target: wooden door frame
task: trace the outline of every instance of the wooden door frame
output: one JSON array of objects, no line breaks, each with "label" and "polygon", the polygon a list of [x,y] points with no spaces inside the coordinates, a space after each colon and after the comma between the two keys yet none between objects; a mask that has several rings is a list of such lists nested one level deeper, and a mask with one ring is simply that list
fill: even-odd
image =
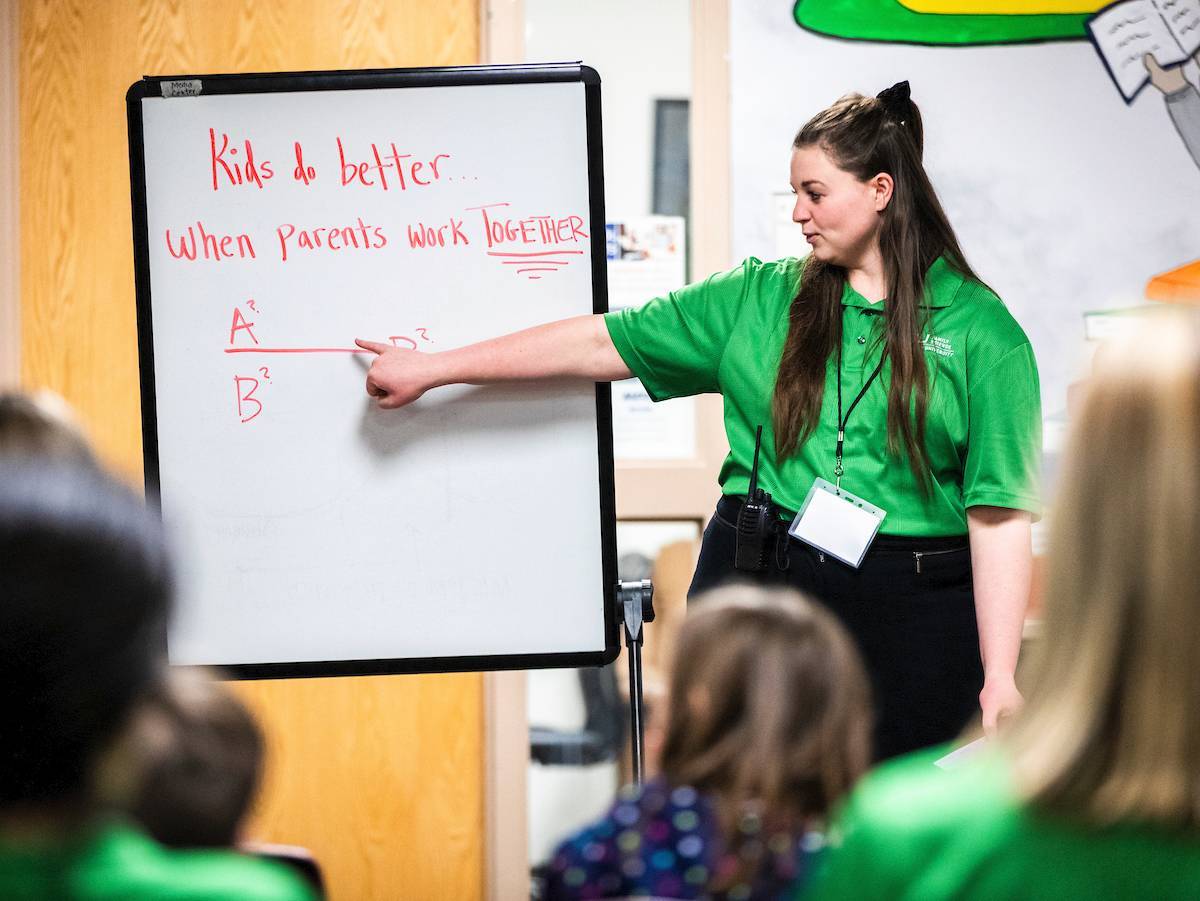
[{"label": "wooden door frame", "polygon": [[19,171],[19,0],[0,0],[0,390],[16,387],[20,381],[20,310]]}]

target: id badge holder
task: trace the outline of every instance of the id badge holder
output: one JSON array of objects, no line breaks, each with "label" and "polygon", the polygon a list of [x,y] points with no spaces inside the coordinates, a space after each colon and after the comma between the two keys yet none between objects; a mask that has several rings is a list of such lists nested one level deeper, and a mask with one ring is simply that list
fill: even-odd
[{"label": "id badge holder", "polygon": [[857,569],[886,515],[885,511],[821,478],[817,477],[788,531],[789,535]]}]

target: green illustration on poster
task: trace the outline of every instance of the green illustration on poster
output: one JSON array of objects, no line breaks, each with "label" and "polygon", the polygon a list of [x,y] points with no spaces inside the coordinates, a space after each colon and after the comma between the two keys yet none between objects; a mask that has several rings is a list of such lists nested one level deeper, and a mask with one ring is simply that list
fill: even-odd
[{"label": "green illustration on poster", "polygon": [[1087,40],[1086,21],[1103,3],[1067,0],[930,0],[799,0],[792,10],[796,23],[807,30],[826,36],[855,40],[953,46]]}]

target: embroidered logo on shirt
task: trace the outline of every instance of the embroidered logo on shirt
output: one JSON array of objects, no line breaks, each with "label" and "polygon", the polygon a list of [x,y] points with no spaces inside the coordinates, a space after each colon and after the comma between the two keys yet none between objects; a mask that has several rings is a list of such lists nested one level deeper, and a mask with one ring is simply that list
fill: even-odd
[{"label": "embroidered logo on shirt", "polygon": [[931,335],[927,333],[922,340],[922,345],[926,351],[930,351],[944,357],[952,357],[954,353],[949,339],[942,337]]}]

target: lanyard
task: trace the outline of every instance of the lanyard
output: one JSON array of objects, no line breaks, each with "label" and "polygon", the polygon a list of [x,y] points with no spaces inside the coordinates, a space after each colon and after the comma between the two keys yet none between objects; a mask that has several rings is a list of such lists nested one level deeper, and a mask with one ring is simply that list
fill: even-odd
[{"label": "lanyard", "polygon": [[882,354],[880,361],[846,411],[844,417],[842,411],[842,348],[839,340],[838,353],[837,381],[838,415],[837,422],[838,426],[835,458],[835,469],[836,487],[840,488],[841,478],[844,472],[843,463],[843,451],[845,428],[851,414],[882,369],[884,360]]}]

